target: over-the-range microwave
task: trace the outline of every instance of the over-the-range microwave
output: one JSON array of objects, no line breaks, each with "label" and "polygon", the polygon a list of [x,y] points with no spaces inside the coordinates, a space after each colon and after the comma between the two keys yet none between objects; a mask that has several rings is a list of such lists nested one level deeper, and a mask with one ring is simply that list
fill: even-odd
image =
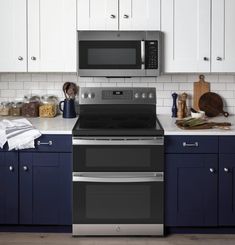
[{"label": "over-the-range microwave", "polygon": [[160,61],[161,51],[161,32],[157,31],[78,31],[78,76],[94,76],[117,77],[149,76],[159,76],[161,65]]}]

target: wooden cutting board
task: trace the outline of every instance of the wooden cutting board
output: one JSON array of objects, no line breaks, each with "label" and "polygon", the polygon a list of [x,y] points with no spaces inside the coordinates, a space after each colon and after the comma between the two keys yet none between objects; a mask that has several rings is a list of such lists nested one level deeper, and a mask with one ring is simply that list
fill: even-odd
[{"label": "wooden cutting board", "polygon": [[199,100],[202,95],[210,91],[210,83],[205,81],[205,77],[204,75],[200,75],[199,77],[199,81],[195,82],[194,81],[193,96],[193,107],[195,110],[199,110]]},{"label": "wooden cutting board", "polygon": [[222,99],[218,94],[211,92],[207,92],[200,97],[199,102],[199,106],[200,110],[205,111],[205,114],[209,117],[213,117],[217,116],[222,113],[225,117],[229,117],[229,113],[224,111],[223,108],[223,103]]}]

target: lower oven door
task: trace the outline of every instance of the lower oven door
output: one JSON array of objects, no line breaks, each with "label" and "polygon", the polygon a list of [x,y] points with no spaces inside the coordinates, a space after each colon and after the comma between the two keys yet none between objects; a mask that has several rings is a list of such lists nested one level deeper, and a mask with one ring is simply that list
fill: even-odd
[{"label": "lower oven door", "polygon": [[109,173],[74,173],[73,180],[73,235],[159,235],[163,235],[163,173]]}]

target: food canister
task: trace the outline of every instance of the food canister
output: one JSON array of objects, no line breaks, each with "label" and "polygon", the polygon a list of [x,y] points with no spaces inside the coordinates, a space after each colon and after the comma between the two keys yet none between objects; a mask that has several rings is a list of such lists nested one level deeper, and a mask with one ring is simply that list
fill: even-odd
[{"label": "food canister", "polygon": [[10,114],[12,116],[21,116],[22,108],[22,101],[14,101],[11,103]]},{"label": "food canister", "polygon": [[10,115],[10,111],[11,105],[9,102],[4,102],[6,101],[0,103],[0,116],[9,116]]},{"label": "food canister", "polygon": [[56,96],[52,95],[45,95],[41,97],[41,104],[39,108],[39,115],[40,117],[44,117],[51,118],[56,116],[57,115],[58,105],[58,98]]},{"label": "food canister", "polygon": [[22,107],[22,116],[29,117],[38,117],[39,115],[39,109],[40,101],[40,97],[36,95],[32,96],[33,95],[28,95],[24,96],[24,101]]}]

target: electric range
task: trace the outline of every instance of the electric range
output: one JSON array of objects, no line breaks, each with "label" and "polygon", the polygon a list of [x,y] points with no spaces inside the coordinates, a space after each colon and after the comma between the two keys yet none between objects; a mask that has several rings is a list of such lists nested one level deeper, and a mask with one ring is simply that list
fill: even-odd
[{"label": "electric range", "polygon": [[141,236],[150,235],[163,235],[163,215],[164,203],[163,199],[164,179],[164,132],[156,116],[156,93],[155,88],[81,88],[79,94],[80,113],[79,118],[73,129],[73,236],[102,235],[112,235],[116,236],[127,235]]}]

